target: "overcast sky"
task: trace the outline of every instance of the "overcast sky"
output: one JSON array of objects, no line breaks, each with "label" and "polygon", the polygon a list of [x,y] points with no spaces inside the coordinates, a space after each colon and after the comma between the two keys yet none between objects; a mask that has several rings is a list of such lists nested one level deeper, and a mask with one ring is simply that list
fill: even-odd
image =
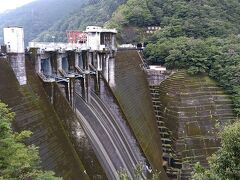
[{"label": "overcast sky", "polygon": [[0,0],[0,13],[6,10],[10,9],[14,9],[21,6],[31,2],[35,0]]}]

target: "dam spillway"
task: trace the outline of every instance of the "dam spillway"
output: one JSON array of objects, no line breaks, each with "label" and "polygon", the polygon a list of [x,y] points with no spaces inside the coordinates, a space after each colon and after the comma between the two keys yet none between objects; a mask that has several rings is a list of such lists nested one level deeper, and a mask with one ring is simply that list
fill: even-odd
[{"label": "dam spillway", "polygon": [[[19,82],[16,77],[9,62],[4,59],[0,59],[0,77],[1,81],[0,88],[0,99],[10,107],[16,114],[13,126],[16,131],[31,130],[33,134],[26,142],[29,144],[34,144],[39,146],[39,153],[41,161],[41,166],[46,170],[54,170],[58,176],[62,176],[65,179],[93,179],[95,175],[100,175],[101,177],[105,177],[105,173],[98,167],[95,156],[83,131],[79,125],[77,130],[81,135],[83,143],[79,144],[77,152],[73,145],[73,140],[69,138],[69,133],[72,129],[67,129],[52,106],[49,102],[47,95],[43,88],[42,83],[36,75],[34,70],[29,61],[26,61],[26,74],[27,84],[20,86]],[[87,158],[83,164],[79,156],[79,152]],[[91,168],[87,169],[82,165],[87,163],[92,163]],[[61,98],[58,95],[59,102]],[[89,175],[85,173],[86,169]]]},{"label": "dam spillway", "polygon": [[134,134],[146,157],[153,168],[161,173],[159,178],[165,179],[167,178],[162,164],[162,149],[159,132],[158,132],[153,106],[146,76],[140,65],[142,64],[141,58],[136,50],[125,50],[121,51],[118,51],[116,55],[114,67],[114,74],[109,76],[110,87],[124,114],[126,118],[128,124]]},{"label": "dam spillway", "polygon": [[[41,164],[44,169],[55,171],[57,175],[64,177],[64,179],[74,179],[78,178],[83,179],[106,179],[105,171],[109,179],[118,179],[118,173],[122,170],[127,171],[130,178],[134,180],[135,174],[135,170],[138,164],[145,167],[145,160],[137,143],[126,125],[117,124],[116,117],[104,104],[111,99],[102,96],[107,92],[101,90],[101,97],[94,93],[95,85],[88,89],[92,92],[89,95],[90,102],[86,103],[77,88],[75,93],[75,111],[67,101],[63,88],[55,82],[42,81],[35,72],[32,59],[27,54],[25,64],[18,69],[20,71],[24,68],[26,83],[25,85],[20,85],[12,69],[11,64],[11,56],[9,55],[9,61],[5,60],[1,60],[1,69],[3,69],[1,76],[2,82],[8,82],[9,86],[2,85],[0,94],[3,101],[16,112],[15,130],[19,131],[27,129],[33,131],[33,136],[25,142],[32,143],[40,147],[40,152]],[[83,118],[87,120],[100,140],[100,142],[107,153],[109,157],[99,155],[99,143],[92,141],[91,137],[88,133],[85,125],[82,120]],[[15,97],[27,99],[28,107],[32,109],[18,108],[14,108],[20,106],[18,101],[14,101],[11,105],[11,98]],[[64,136],[72,152],[67,152],[68,145],[64,144]],[[102,80],[101,85],[101,89],[106,88],[106,84]],[[72,158],[66,156],[67,160],[63,158],[65,153],[73,156]],[[60,142],[62,138],[62,146],[58,146],[57,141],[57,137]],[[101,160],[101,165],[105,168],[103,172],[101,167],[97,161]],[[112,162],[109,167],[109,162],[103,163],[107,159]],[[114,169],[109,172],[106,166]],[[17,60],[18,55],[16,54],[13,59]],[[94,82],[95,74],[91,78]],[[5,92],[11,87],[11,91]],[[82,116],[78,116],[78,110]],[[114,104],[113,99],[111,104]],[[44,124],[46,122],[51,124]],[[69,162],[71,165],[66,164]],[[52,145],[54,149],[51,149]],[[146,173],[144,168],[144,174]],[[63,161],[62,163],[59,158]]]},{"label": "dam spillway", "polygon": [[[77,51],[51,51],[41,52],[36,49],[30,49],[30,60],[34,63],[36,71],[43,81],[45,85],[48,84],[47,92],[50,100],[53,103],[55,110],[61,112],[61,105],[54,105],[58,98],[55,98],[55,91],[60,89],[66,100],[67,99],[72,109],[76,114],[79,122],[86,133],[96,155],[97,156],[109,179],[118,179],[118,173],[122,171],[126,171],[128,175],[133,180],[135,175],[135,170],[138,165],[143,167],[143,172],[142,176],[146,176],[146,163],[137,142],[133,140],[135,137],[131,135],[131,132],[128,127],[123,125],[123,120],[117,121],[123,115],[118,113],[118,118],[112,114],[111,109],[103,108],[104,104],[109,102],[102,101],[101,96],[97,97],[97,95],[102,95],[107,92],[102,91],[107,84],[101,80],[101,72],[110,71],[107,73],[112,73],[116,70],[108,67],[113,65],[114,59],[109,57],[108,51],[84,51],[84,54]],[[64,61],[68,61],[68,65],[63,69]],[[45,62],[47,56],[49,63],[47,68]],[[55,84],[56,82],[58,87],[57,89],[51,84]],[[45,71],[44,68],[51,69],[50,71]],[[118,104],[111,103],[117,108]],[[109,97],[114,96],[113,94],[108,94]],[[45,72],[52,72],[50,74],[45,74]]]},{"label": "dam spillway", "polygon": [[[23,33],[17,42],[11,41],[7,47],[8,62],[3,59],[3,68],[10,69],[3,77],[7,81],[6,75],[13,73],[9,71],[12,68],[16,76],[15,82],[11,78],[9,83],[19,85],[15,89],[18,93],[14,94],[18,98],[23,98],[31,109],[26,114],[23,108],[15,109],[16,117],[14,124],[15,130],[20,131],[26,129],[33,131],[33,136],[26,140],[27,145],[33,143],[40,147],[39,151],[43,169],[52,170],[65,179],[114,179],[118,179],[118,173],[122,171],[126,172],[130,179],[136,179],[135,171],[139,164],[144,171],[138,175],[144,179],[151,171],[151,167],[161,173],[161,177],[165,177],[162,166],[162,162],[160,146],[152,153],[151,151],[152,145],[149,147],[143,144],[150,144],[143,138],[136,138],[136,128],[129,127],[129,118],[128,113],[121,106],[119,99],[115,97],[115,93],[110,89],[115,82],[115,75],[118,69],[118,65],[113,59],[116,50],[115,41],[116,30],[112,29],[103,29],[99,27],[93,26],[86,29],[88,41],[82,44],[78,43],[73,44],[67,43],[29,43],[30,47],[27,52],[27,59],[24,58],[24,45],[20,48],[19,44],[23,45]],[[17,36],[18,31],[24,32],[22,28],[13,27],[6,30],[12,35],[6,33],[5,39]],[[15,96],[3,93],[1,99],[14,109],[18,101],[12,104],[10,99]],[[102,72],[107,72],[108,78],[104,79]],[[30,118],[34,117],[36,121],[32,122]],[[109,102],[114,109],[108,107]],[[1,90],[6,91],[4,85]],[[151,130],[154,130],[154,126],[150,126]],[[136,65],[138,60],[135,55]],[[19,47],[16,50],[11,47]],[[99,36],[101,41],[96,40]],[[62,141],[58,145],[58,140]],[[70,159],[66,156],[71,155]],[[152,108],[150,114],[153,114]],[[43,124],[47,122],[51,124]],[[144,139],[144,143],[140,142]],[[50,149],[53,145],[54,149]]]},{"label": "dam spillway", "polygon": [[[95,152],[101,161],[101,163],[107,173],[109,179],[118,179],[118,172],[126,171],[130,179],[134,179],[137,166],[142,166],[143,170],[144,176],[146,175],[146,164],[144,156],[142,154],[139,146],[126,123],[124,116],[120,108],[115,100],[114,95],[110,90],[108,84],[104,78],[103,74],[99,73],[99,75],[91,75],[89,81],[89,97],[87,101],[81,97],[81,88],[77,83],[76,88],[75,105],[77,115],[78,114],[84,128],[92,142]],[[106,63],[103,67],[103,73],[106,69]],[[110,62],[115,60],[112,59],[107,59]]]}]

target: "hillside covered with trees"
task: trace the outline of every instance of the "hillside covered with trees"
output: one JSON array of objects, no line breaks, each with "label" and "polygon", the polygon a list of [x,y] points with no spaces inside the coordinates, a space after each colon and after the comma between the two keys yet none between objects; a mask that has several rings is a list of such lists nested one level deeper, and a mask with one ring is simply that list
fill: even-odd
[{"label": "hillside covered with trees", "polygon": [[24,27],[25,33],[25,41],[28,42],[34,39],[37,35],[51,27],[56,21],[58,21],[73,12],[77,11],[81,7],[83,3],[88,0],[66,0],[68,1],[62,0],[36,0],[31,3],[5,13],[0,14],[0,43],[2,44],[3,40],[3,36],[2,29],[8,26],[19,26]]},{"label": "hillside covered with trees", "polygon": [[121,31],[125,29],[130,26],[139,27],[135,30],[138,31],[142,28],[146,28],[148,26],[159,26],[163,29],[161,35],[168,37],[172,37],[184,36],[198,38],[198,37],[221,36],[225,36],[231,33],[238,34],[240,30],[240,6],[238,0],[203,0],[199,1],[191,0],[147,0],[128,0],[124,5],[120,6],[111,19],[107,24],[110,27],[115,27]]},{"label": "hillside covered with trees", "polygon": [[[121,5],[113,14],[112,18],[106,23],[106,26],[118,29],[120,33],[119,40],[124,43],[128,42],[130,38],[125,35],[129,30],[133,31],[131,34],[131,42],[145,41],[148,45],[144,52],[146,59],[151,63],[155,63],[164,65],[171,69],[187,69],[190,74],[207,73],[213,78],[231,94],[233,99],[235,112],[239,115],[240,113],[240,49],[240,4],[239,0],[203,0],[199,1],[191,0],[137,0],[128,0],[125,4]],[[153,35],[144,33],[148,26],[161,26],[160,30],[156,31]]]},{"label": "hillside covered with trees", "polygon": [[51,37],[54,35],[56,37],[56,41],[66,41],[66,31],[69,30],[85,30],[86,26],[90,25],[103,26],[105,22],[109,20],[111,18],[112,14],[119,6],[120,5],[126,1],[127,0],[87,0],[89,1],[85,4],[74,13],[72,13],[68,16],[67,16],[63,19],[57,22],[50,28],[39,35],[35,40],[38,41],[52,41]]}]

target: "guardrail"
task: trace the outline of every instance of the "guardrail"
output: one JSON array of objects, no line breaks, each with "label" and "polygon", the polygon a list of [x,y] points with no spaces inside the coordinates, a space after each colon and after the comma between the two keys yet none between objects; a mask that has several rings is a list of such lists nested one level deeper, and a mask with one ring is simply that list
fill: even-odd
[{"label": "guardrail", "polygon": [[72,50],[85,50],[90,49],[87,45],[86,43],[82,44],[70,43],[62,43],[46,42],[29,42],[28,48],[37,48],[48,51],[65,50],[65,51]]}]

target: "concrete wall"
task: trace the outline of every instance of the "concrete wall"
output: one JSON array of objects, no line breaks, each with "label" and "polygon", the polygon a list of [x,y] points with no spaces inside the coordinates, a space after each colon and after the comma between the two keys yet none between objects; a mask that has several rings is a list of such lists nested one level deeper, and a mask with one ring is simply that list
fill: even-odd
[{"label": "concrete wall", "polygon": [[17,27],[11,27],[7,28],[4,28],[4,44],[7,45],[7,51],[10,53],[23,53],[25,52],[24,43],[24,35],[23,28]]},{"label": "concrete wall", "polygon": [[141,70],[140,65],[142,62],[139,55],[138,55],[137,51],[120,51],[122,52],[117,52],[114,67],[116,73],[109,76],[114,76],[114,84],[110,85],[115,97],[119,104],[127,120],[128,124],[132,130],[146,157],[153,169],[156,169],[161,172],[160,177],[162,179],[167,179],[165,172],[162,166],[162,156],[161,139],[157,127],[154,111],[147,80],[145,75],[143,71]]},{"label": "concrete wall", "polygon": [[86,135],[83,129],[79,120],[76,116],[70,105],[67,100],[62,93],[57,83],[45,83],[44,86],[45,91],[46,91],[49,98],[52,102],[54,109],[58,115],[63,125],[66,130],[67,135],[71,138],[71,141],[73,144],[77,153],[81,160],[85,169],[88,174],[91,180],[92,179],[99,177],[105,179],[106,177],[105,173],[97,159],[94,152],[89,140]]},{"label": "concrete wall", "polygon": [[27,82],[26,72],[25,65],[25,54],[17,54],[13,53],[15,54],[8,54],[8,61],[9,61],[14,72],[16,77],[17,78],[20,85],[25,85]]},{"label": "concrete wall", "polygon": [[27,69],[27,77],[28,81],[26,85],[20,86],[10,65],[6,60],[0,60],[0,99],[5,103],[16,113],[16,117],[13,123],[13,126],[16,131],[29,130],[33,132],[33,134],[27,141],[28,144],[34,144],[39,146],[39,150],[41,162],[43,169],[55,171],[58,176],[62,176],[66,179],[90,179],[84,172],[84,168],[71,143],[56,113],[50,104],[37,76],[35,76],[34,69]]},{"label": "concrete wall", "polygon": [[100,32],[89,32],[87,36],[87,46],[91,48],[91,50],[98,50],[100,46]]},{"label": "concrete wall", "polygon": [[181,179],[188,179],[191,174],[193,163],[200,162],[204,167],[208,167],[207,158],[219,148],[220,142],[217,134],[219,129],[215,127],[219,123],[222,127],[227,121],[235,119],[233,112],[231,99],[217,84],[206,75],[192,76],[183,71],[179,71],[171,76],[160,84],[156,89],[155,85],[154,102],[156,109],[156,114],[159,124],[160,133],[166,129],[172,141],[171,145],[175,154],[175,158],[180,159],[182,162]]}]

